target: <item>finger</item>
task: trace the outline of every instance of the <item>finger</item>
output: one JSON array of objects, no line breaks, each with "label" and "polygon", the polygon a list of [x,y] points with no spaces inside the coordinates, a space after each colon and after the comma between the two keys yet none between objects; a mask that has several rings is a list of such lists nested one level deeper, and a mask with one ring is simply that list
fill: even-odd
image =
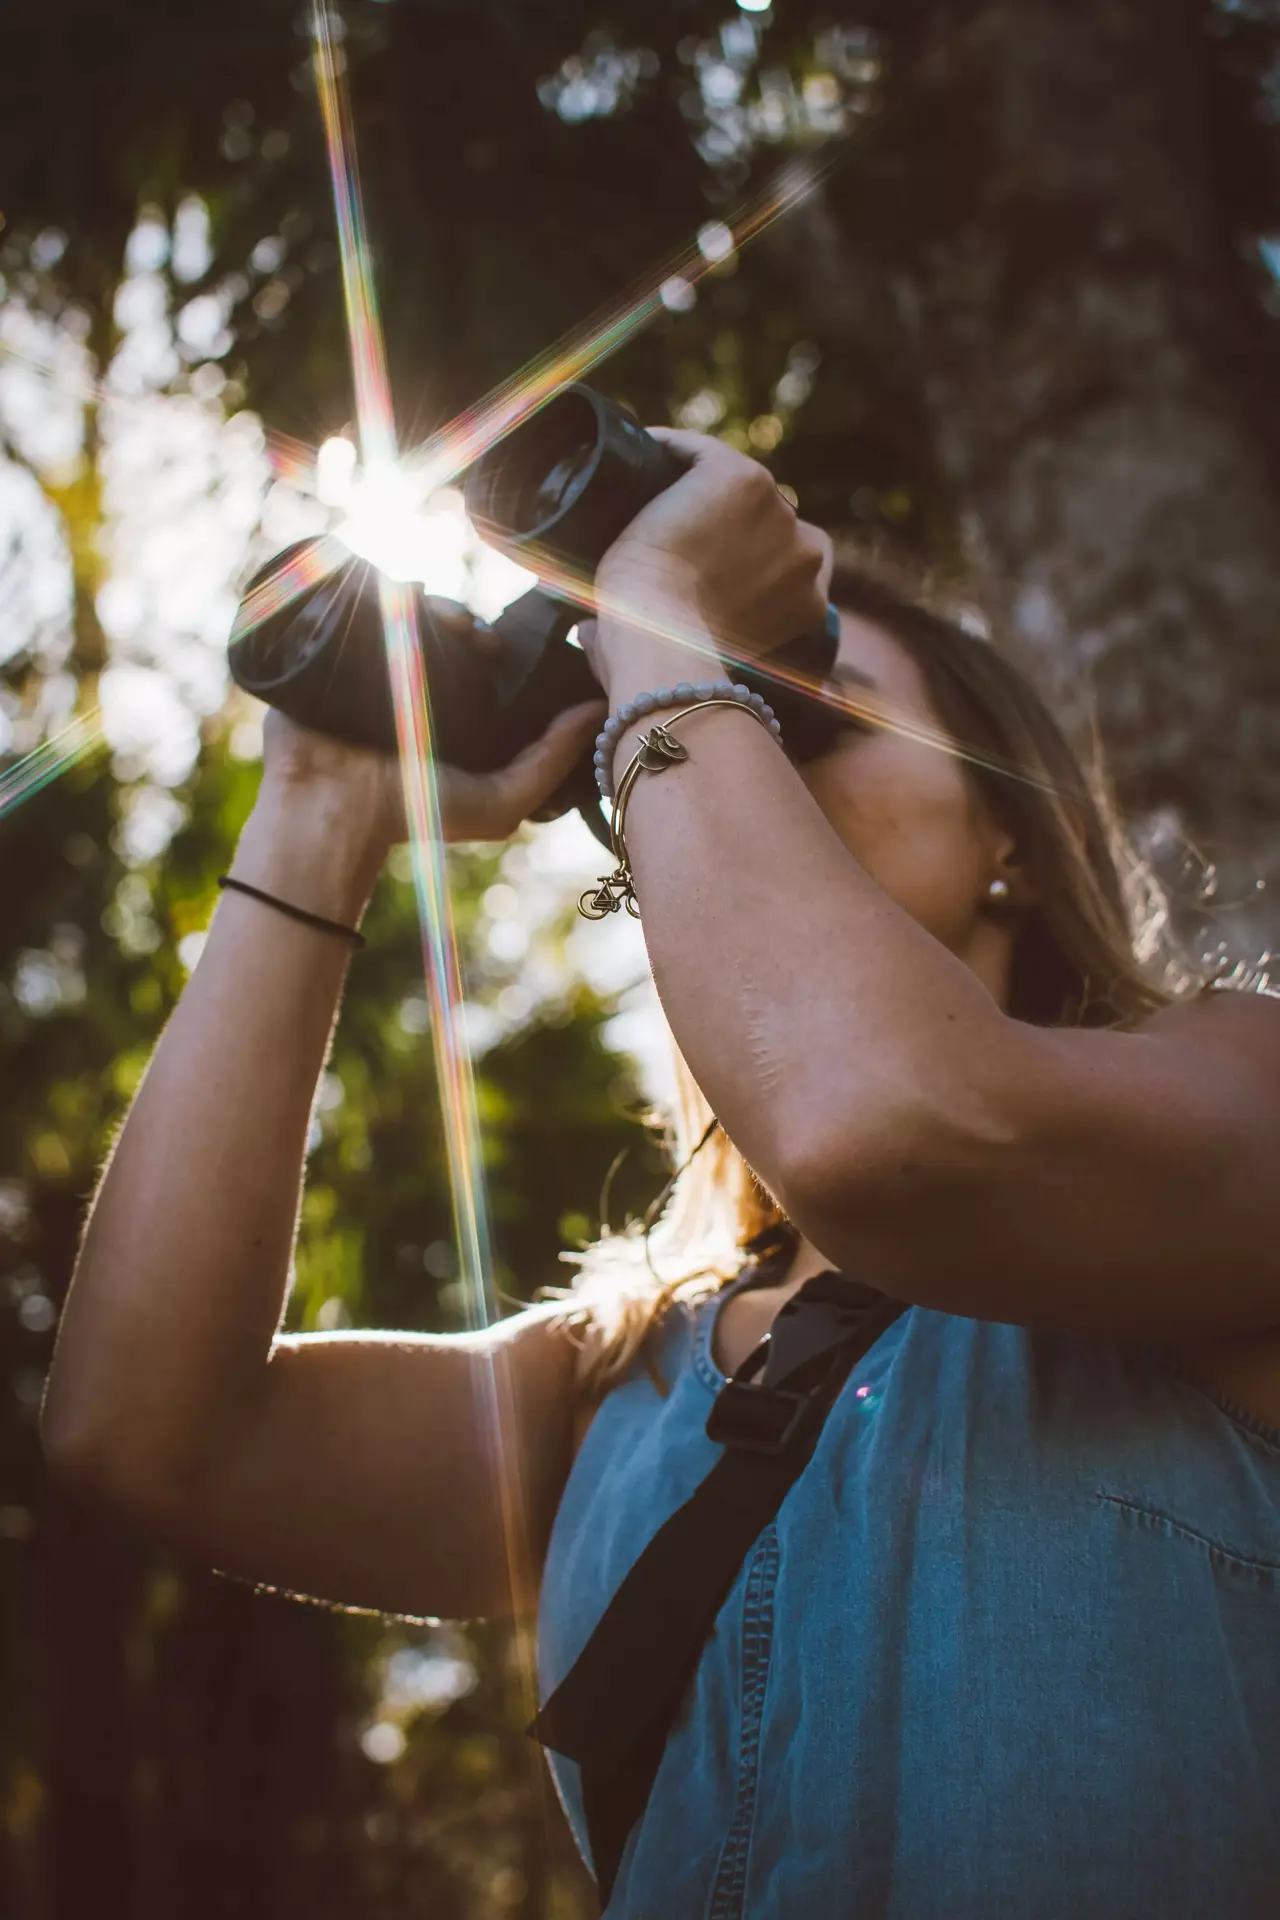
[{"label": "finger", "polygon": [[596,652],[599,624],[597,618],[591,617],[580,622],[577,630],[579,645],[597,679],[601,678]]},{"label": "finger", "polygon": [[800,521],[798,526],[815,542],[822,556],[817,581],[817,587],[824,600],[829,598],[830,585],[835,565],[835,550],[831,536],[824,530],[808,522]]},{"label": "finger", "polygon": [[609,710],[604,700],[580,704],[557,715],[542,736],[523,749],[506,767],[492,777],[495,793],[504,809],[510,807],[521,820],[566,778],[601,725]]},{"label": "finger", "polygon": [[504,651],[504,643],[496,629],[487,623],[477,621],[473,626],[468,637],[469,643],[480,658],[496,662],[500,659]]},{"label": "finger", "polygon": [[434,624],[465,635],[470,633],[476,617],[472,611],[462,603],[448,597],[423,594],[424,605]]},{"label": "finger", "polygon": [[667,427],[652,426],[645,429],[651,436],[689,460],[694,465],[707,464],[715,461],[734,462],[748,458],[716,437],[687,430]]}]

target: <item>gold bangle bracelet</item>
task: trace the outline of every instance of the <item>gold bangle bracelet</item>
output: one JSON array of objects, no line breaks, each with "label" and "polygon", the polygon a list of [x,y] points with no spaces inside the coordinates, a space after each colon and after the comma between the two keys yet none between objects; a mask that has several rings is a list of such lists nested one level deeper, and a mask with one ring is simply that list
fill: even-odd
[{"label": "gold bangle bracelet", "polygon": [[715,698],[692,703],[640,735],[637,748],[617,786],[610,823],[610,837],[618,866],[612,874],[601,876],[597,888],[585,890],[579,899],[578,912],[584,917],[598,921],[624,907],[634,918],[640,917],[623,834],[624,816],[630,796],[641,772],[659,772],[690,757],[687,747],[669,730],[675,723],[690,714],[713,707],[728,707],[748,714],[776,739],[771,722],[746,700]]}]

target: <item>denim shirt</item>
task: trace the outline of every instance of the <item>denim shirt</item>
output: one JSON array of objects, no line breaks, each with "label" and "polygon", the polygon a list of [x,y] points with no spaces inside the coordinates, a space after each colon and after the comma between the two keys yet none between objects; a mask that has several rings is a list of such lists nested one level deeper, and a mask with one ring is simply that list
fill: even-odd
[{"label": "denim shirt", "polygon": [[[814,1457],[749,1555],[709,1638],[616,1880],[607,1920],[1167,1920],[1276,1920],[1280,1913],[1280,1432],[1183,1374],[1166,1348],[1056,1334],[909,1307],[855,1367],[826,1423]],[[721,1454],[703,1430],[722,1380],[710,1338],[721,1297],[671,1311],[654,1343],[666,1397],[640,1364],[602,1403],[573,1465],[549,1545],[539,1620],[540,1684],[544,1700],[571,1666],[631,1563]],[[584,1857],[589,1860],[576,1766],[552,1754],[555,1781]]]}]

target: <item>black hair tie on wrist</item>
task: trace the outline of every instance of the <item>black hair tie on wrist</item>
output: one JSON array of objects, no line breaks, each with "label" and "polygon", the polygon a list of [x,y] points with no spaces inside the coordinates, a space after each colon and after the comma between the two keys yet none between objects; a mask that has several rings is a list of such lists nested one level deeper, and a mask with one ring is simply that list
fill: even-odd
[{"label": "black hair tie on wrist", "polygon": [[223,873],[216,881],[220,889],[233,889],[275,908],[293,919],[319,930],[344,936],[356,949],[366,946],[365,937],[356,929],[307,911],[242,881]]}]

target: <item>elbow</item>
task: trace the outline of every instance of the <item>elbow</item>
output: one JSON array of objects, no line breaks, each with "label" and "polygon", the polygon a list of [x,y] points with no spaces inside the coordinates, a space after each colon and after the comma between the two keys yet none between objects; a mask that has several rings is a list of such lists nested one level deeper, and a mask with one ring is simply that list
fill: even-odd
[{"label": "elbow", "polygon": [[118,1443],[113,1438],[110,1425],[86,1416],[85,1410],[51,1381],[41,1412],[40,1439],[50,1478],[66,1492],[96,1505],[108,1500],[121,1479]]},{"label": "elbow", "polygon": [[140,1444],[125,1414],[109,1417],[91,1414],[51,1384],[41,1415],[40,1439],[51,1481],[78,1501],[153,1532],[164,1527],[179,1501],[175,1489],[168,1484],[156,1452]]},{"label": "elbow", "polygon": [[785,1211],[818,1247],[835,1259],[845,1247],[873,1253],[878,1263],[892,1251],[894,1267],[923,1234],[934,1243],[941,1221],[962,1211],[1014,1166],[1020,1146],[1020,1130],[1004,1107],[968,1094],[963,1099],[910,1101],[851,1116],[831,1114],[821,1127],[795,1131],[777,1188]]},{"label": "elbow", "polygon": [[83,1416],[83,1411],[61,1387],[56,1361],[47,1385],[39,1419],[39,1435],[46,1466],[51,1479],[65,1491],[81,1494],[101,1471],[103,1451],[100,1438]]}]

